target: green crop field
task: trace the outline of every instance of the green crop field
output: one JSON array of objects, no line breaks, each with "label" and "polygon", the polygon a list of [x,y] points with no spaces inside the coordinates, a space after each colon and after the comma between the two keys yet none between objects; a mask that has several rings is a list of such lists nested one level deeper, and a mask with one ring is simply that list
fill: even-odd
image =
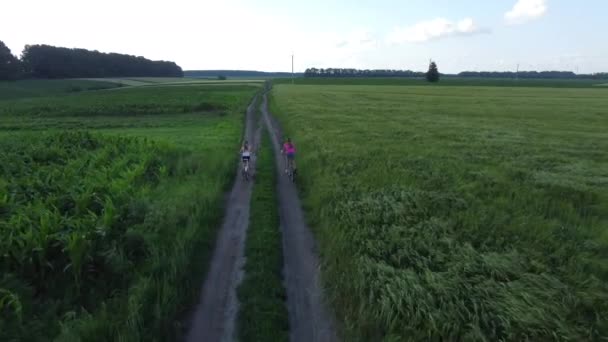
[{"label": "green crop field", "polygon": [[[600,80],[580,79],[508,79],[474,78],[443,77],[438,84],[429,83],[425,79],[419,78],[380,77],[376,78],[365,77],[315,78],[300,77],[294,79],[294,84],[311,85],[385,85],[434,86],[464,86],[468,87],[473,86],[510,87],[540,87],[563,88],[590,88],[604,82]],[[292,80],[288,78],[273,79],[274,84],[291,84]]]},{"label": "green crop field", "polygon": [[40,88],[53,97],[23,97],[23,91],[0,101],[0,282],[0,341],[115,341],[179,340],[181,318],[188,303],[195,302],[221,213],[223,193],[232,180],[236,164],[235,158],[243,128],[243,111],[259,87],[238,85],[230,86],[194,85],[187,87],[140,87],[63,94],[62,88],[73,81],[56,81],[58,89],[31,81],[30,92],[37,96]]},{"label": "green crop field", "polygon": [[[300,186],[309,221],[320,244],[324,282],[347,341],[461,340],[472,341],[496,341],[599,340],[608,338],[608,93],[604,88],[584,89],[417,86],[276,85],[272,92],[271,109],[297,146]],[[313,80],[299,79],[303,84]]]},{"label": "green crop field", "polygon": [[70,79],[68,80],[30,80],[8,81],[0,81],[0,101],[10,99],[31,97],[40,96],[45,96],[60,95],[70,93],[77,93],[83,91],[87,91],[105,89],[115,88],[121,85],[106,79],[90,80]]},{"label": "green crop field", "polygon": [[143,86],[147,87],[156,86],[179,85],[199,85],[203,84],[208,85],[214,85],[227,84],[234,85],[238,84],[241,85],[260,84],[265,81],[261,79],[253,79],[243,78],[237,79],[231,78],[226,80],[208,79],[189,77],[184,77],[180,78],[176,77],[137,77],[135,78],[98,78],[82,79],[84,80],[102,82],[112,82],[118,84],[129,86]]}]

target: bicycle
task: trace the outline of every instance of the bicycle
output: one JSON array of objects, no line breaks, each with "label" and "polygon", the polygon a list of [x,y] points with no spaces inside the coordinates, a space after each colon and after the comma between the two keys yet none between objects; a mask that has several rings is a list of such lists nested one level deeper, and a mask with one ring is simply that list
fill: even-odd
[{"label": "bicycle", "polygon": [[250,170],[250,165],[251,157],[255,154],[252,152],[247,152],[245,155],[242,151],[240,154],[241,155],[242,167],[241,172],[242,176],[245,181],[249,181],[251,177]]},{"label": "bicycle", "polygon": [[297,169],[294,168],[294,165],[292,161],[290,160],[288,160],[288,169],[287,175],[291,182],[295,183],[297,173]]},{"label": "bicycle", "polygon": [[249,168],[249,159],[243,159],[242,175],[245,181],[249,181],[250,177]]},{"label": "bicycle", "polygon": [[295,182],[297,171],[295,167],[295,154],[296,150],[290,138],[287,138],[281,149],[281,153],[282,153],[285,159],[286,165],[286,172],[291,182]]}]

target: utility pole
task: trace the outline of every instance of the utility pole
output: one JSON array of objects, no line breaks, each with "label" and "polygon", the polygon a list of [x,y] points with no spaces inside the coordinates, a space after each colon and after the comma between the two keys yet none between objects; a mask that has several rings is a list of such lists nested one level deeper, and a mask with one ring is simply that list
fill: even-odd
[{"label": "utility pole", "polygon": [[518,74],[519,70],[519,63],[517,64],[516,75],[516,80],[518,80],[519,76]]},{"label": "utility pole", "polygon": [[294,83],[294,57],[293,52],[291,58],[292,56],[292,86]]}]

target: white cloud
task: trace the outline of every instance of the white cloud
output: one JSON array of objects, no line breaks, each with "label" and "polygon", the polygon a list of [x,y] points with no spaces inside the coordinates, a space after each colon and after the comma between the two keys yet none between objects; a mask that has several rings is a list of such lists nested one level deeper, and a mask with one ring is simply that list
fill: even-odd
[{"label": "white cloud", "polygon": [[505,19],[508,23],[513,24],[523,23],[524,22],[541,17],[547,12],[547,0],[518,0],[512,9],[505,14]]},{"label": "white cloud", "polygon": [[343,36],[335,43],[335,47],[340,48],[347,48],[353,50],[365,50],[371,48],[375,46],[376,42],[372,34],[369,30],[365,29],[357,29],[350,32]]},{"label": "white cloud", "polygon": [[372,32],[365,28],[356,28],[349,31],[343,32],[334,32],[330,31],[318,32],[314,34],[308,34],[296,39],[297,43],[296,58],[301,61],[306,61],[304,67],[311,67],[311,66],[324,68],[331,67],[344,67],[365,68],[364,59],[365,55],[371,51],[375,50],[378,46],[377,40]]},{"label": "white cloud", "polygon": [[466,18],[456,22],[448,20],[444,18],[438,18],[428,21],[419,22],[410,27],[400,28],[395,28],[387,37],[388,44],[397,44],[407,42],[411,42],[418,43],[446,37],[462,35],[471,35],[479,33],[487,32],[487,30],[483,30],[477,27],[472,18]]}]

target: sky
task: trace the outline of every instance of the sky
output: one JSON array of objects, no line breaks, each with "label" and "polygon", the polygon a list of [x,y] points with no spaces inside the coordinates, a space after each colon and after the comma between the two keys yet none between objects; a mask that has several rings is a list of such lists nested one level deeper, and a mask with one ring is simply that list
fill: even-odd
[{"label": "sky", "polygon": [[430,59],[436,61],[441,72],[449,73],[490,70],[504,71],[525,70],[564,70],[582,73],[608,72],[608,46],[604,34],[607,28],[608,1],[604,0],[399,0],[305,0],[224,0],[220,1],[198,0],[3,0],[0,24],[0,37],[16,56],[20,54],[26,44],[46,44],[136,55],[156,60],[173,60],[185,70],[229,69],[275,71],[290,71],[292,53],[296,72],[310,67],[325,68],[398,69],[426,70]]}]

